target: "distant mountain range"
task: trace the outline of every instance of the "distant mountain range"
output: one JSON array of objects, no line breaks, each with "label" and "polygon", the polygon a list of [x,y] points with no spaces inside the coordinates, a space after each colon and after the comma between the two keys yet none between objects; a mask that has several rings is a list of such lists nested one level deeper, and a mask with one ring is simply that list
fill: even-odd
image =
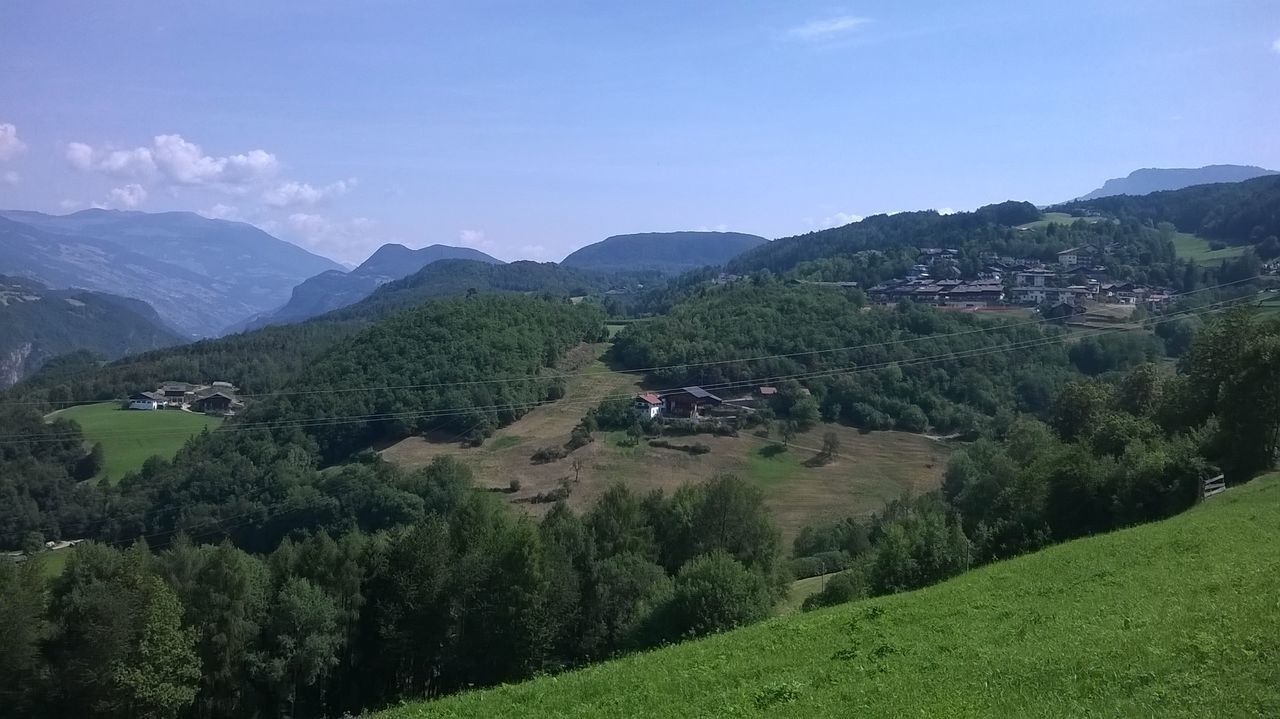
[{"label": "distant mountain range", "polygon": [[247,330],[272,324],[285,324],[300,321],[359,302],[385,283],[411,275],[433,262],[449,259],[473,260],[481,263],[502,264],[501,261],[475,249],[437,244],[415,250],[399,244],[385,244],[352,271],[328,270],[304,281],[293,289],[290,299],[284,306],[251,319],[243,325]]},{"label": "distant mountain range", "polygon": [[668,274],[675,274],[709,265],[721,265],[740,253],[766,243],[766,239],[759,236],[733,232],[686,232],[644,233],[611,236],[602,241],[580,248],[566,257],[560,264],[571,267],[609,271],[656,271]]},{"label": "distant mountain range", "polygon": [[1277,172],[1254,166],[1228,165],[1210,165],[1198,168],[1145,168],[1134,171],[1125,177],[1107,180],[1102,187],[1082,196],[1077,200],[1087,200],[1116,195],[1145,195],[1153,192],[1175,190],[1195,185],[1212,183],[1239,182],[1262,176],[1278,174]]},{"label": "distant mountain range", "polygon": [[52,357],[79,350],[86,350],[107,359],[116,359],[125,355],[182,343],[186,339],[164,325],[159,315],[145,302],[104,293],[82,290],[52,290],[33,280],[0,275],[0,388],[8,387],[36,370]]},{"label": "distant mountain range", "polygon": [[84,288],[147,301],[169,325],[191,337],[215,336],[246,318],[282,306],[297,283],[324,271],[341,269],[338,264],[277,238],[249,224],[204,218],[191,212],[152,213],[94,210],[59,216],[27,211],[0,211],[0,267],[9,274],[29,277],[53,288]]},{"label": "distant mountain range", "polygon": [[656,272],[607,272],[569,267],[548,262],[518,261],[507,264],[450,259],[436,261],[405,277],[382,285],[368,297],[348,307],[328,313],[319,319],[335,321],[354,319],[378,319],[392,312],[438,298],[467,295],[473,290],[478,293],[536,293],[560,296],[577,296],[635,289],[645,282],[657,279]]}]

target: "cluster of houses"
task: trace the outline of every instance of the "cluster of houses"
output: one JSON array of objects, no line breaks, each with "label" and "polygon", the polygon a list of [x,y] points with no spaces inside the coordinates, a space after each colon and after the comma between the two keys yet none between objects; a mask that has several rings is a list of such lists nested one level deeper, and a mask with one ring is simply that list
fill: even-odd
[{"label": "cluster of houses", "polygon": [[953,249],[928,248],[921,251],[907,277],[887,281],[866,290],[873,302],[891,304],[906,300],[945,307],[977,309],[996,308],[1008,304],[1029,306],[1066,304],[1078,307],[1086,301],[1160,308],[1169,302],[1172,294],[1169,290],[1109,280],[1107,269],[1102,263],[1111,248],[1100,246],[1086,246],[1067,249],[1057,253],[1057,262],[1048,265],[1033,259],[1002,257],[991,254],[982,256],[984,266],[976,280],[930,277],[939,266],[951,268],[950,275],[958,276],[957,251]]},{"label": "cluster of houses", "polygon": [[752,396],[729,399],[724,399],[701,387],[690,386],[671,391],[667,391],[660,394],[653,392],[639,394],[633,400],[633,406],[640,419],[655,419],[661,417],[693,419],[703,418],[715,413],[722,415],[736,413],[755,404],[766,402],[777,395],[778,389],[773,386],[760,386],[755,388]]},{"label": "cluster of houses", "polygon": [[243,403],[237,396],[238,388],[228,382],[216,381],[206,385],[175,381],[163,382],[155,391],[142,391],[132,394],[125,403],[125,409],[151,411],[162,409],[176,409],[211,414],[230,415],[243,407]]}]

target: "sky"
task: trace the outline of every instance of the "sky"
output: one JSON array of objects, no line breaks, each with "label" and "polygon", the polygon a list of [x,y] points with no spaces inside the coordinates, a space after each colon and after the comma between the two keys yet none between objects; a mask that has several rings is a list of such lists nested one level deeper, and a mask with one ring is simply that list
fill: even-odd
[{"label": "sky", "polygon": [[733,230],[777,238],[842,224],[870,214],[917,209],[962,210],[1014,198],[1043,204],[1071,199],[1138,168],[1234,163],[1280,169],[1280,8],[1275,0],[1036,2],[556,2],[332,2],[48,0],[0,3],[0,208],[65,213],[94,206],[147,211],[187,210],[246,222],[340,262],[356,264],[383,243],[468,245],[504,259],[558,260],[574,249],[618,233],[679,230]]}]

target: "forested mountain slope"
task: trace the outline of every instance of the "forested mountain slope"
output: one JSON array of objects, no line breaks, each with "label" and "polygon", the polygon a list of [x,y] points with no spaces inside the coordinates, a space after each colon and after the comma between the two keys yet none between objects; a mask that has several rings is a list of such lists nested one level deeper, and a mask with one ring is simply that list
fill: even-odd
[{"label": "forested mountain slope", "polygon": [[581,248],[568,255],[561,263],[566,266],[611,271],[649,270],[672,274],[707,266],[718,266],[746,250],[765,244],[767,240],[759,236],[733,232],[704,232],[687,231],[643,233],[612,236],[604,240]]},{"label": "forested mountain slope", "polygon": [[447,246],[436,244],[414,250],[398,244],[385,244],[352,271],[329,270],[306,280],[293,289],[290,299],[283,307],[252,320],[246,327],[250,329],[271,324],[283,324],[300,321],[350,305],[363,299],[385,283],[405,277],[436,261],[447,259],[464,259],[493,264],[502,264],[499,260],[472,248]]},{"label": "forested mountain slope", "polygon": [[1235,165],[1211,165],[1198,168],[1145,168],[1133,171],[1127,177],[1108,179],[1101,187],[1082,196],[1077,200],[1088,200],[1117,195],[1144,195],[1155,192],[1176,190],[1195,185],[1239,182],[1277,173],[1260,167]]},{"label": "forested mountain slope", "polygon": [[215,377],[228,378],[249,394],[273,391],[294,380],[305,367],[328,348],[386,316],[433,300],[470,294],[544,294],[564,298],[630,287],[652,274],[617,275],[561,267],[552,263],[518,262],[500,265],[469,260],[443,260],[432,263],[413,275],[383,285],[369,297],[350,306],[298,323],[268,327],[129,357],[103,367],[64,367],[57,374],[37,375],[12,390],[25,400],[67,401],[118,398],[166,379],[185,378],[194,381]]},{"label": "forested mountain slope", "polygon": [[1121,195],[1066,203],[1054,209],[1071,210],[1090,210],[1115,216],[1135,218],[1152,223],[1170,222],[1180,231],[1237,244],[1256,244],[1265,241],[1267,237],[1280,236],[1280,176],[1270,175],[1241,182],[1200,185],[1164,192],[1157,192],[1142,196]]},{"label": "forested mountain slope", "polygon": [[427,265],[417,272],[401,279],[383,285],[363,301],[329,314],[333,318],[375,317],[432,299],[476,293],[542,293],[565,297],[599,294],[612,290],[624,291],[655,275],[651,271],[604,272],[529,261],[496,264],[466,260],[440,260]]},{"label": "forested mountain slope", "polygon": [[[724,386],[726,393],[747,394],[757,385],[797,376],[812,391],[812,412],[868,429],[902,429],[919,432],[931,427],[942,433],[975,430],[999,410],[1039,411],[1048,405],[1055,383],[1073,372],[1064,345],[1051,339],[1061,331],[1054,327],[943,313],[919,307],[863,308],[860,295],[822,287],[741,282],[707,291],[675,306],[670,314],[628,327],[615,339],[614,356],[628,368],[664,367],[652,375],[659,386],[701,385]],[[984,351],[1022,343],[1030,345],[1015,352]]]},{"label": "forested mountain slope", "polygon": [[103,210],[86,210],[61,217],[26,211],[0,212],[0,264],[7,273],[31,277],[53,288],[81,287],[144,300],[153,306],[168,324],[192,336],[213,336],[253,315],[281,306],[297,283],[323,271],[341,268],[335,263],[272,236],[248,224],[203,218],[193,213],[175,212],[154,214]]},{"label": "forested mountain slope", "polygon": [[778,618],[758,625],[558,676],[387,710],[384,719],[496,717],[678,717],[727,715],[785,717],[911,716],[1058,717],[1103,716],[1270,716],[1280,713],[1280,664],[1276,663],[1280,616],[1273,603],[1280,588],[1274,549],[1280,542],[1280,477],[1273,475],[1214,498],[1184,514],[1162,522],[1077,541],[983,568],[921,591],[853,603],[815,613]]},{"label": "forested mountain slope", "polygon": [[144,302],[114,295],[83,290],[51,290],[32,280],[0,275],[0,388],[8,387],[40,368],[51,357],[77,351],[87,351],[102,359],[115,359],[125,355],[183,342],[184,338],[165,326],[155,311]]},{"label": "forested mountain slope", "polygon": [[884,250],[907,247],[956,247],[972,239],[978,238],[989,241],[1013,239],[1011,226],[1032,222],[1040,217],[1039,211],[1029,203],[1012,201],[980,208],[973,212],[941,215],[933,211],[907,212],[890,215],[876,215],[852,224],[774,241],[747,251],[729,261],[725,269],[740,273],[766,269],[776,272],[786,271],[801,263],[841,255],[850,255],[867,250]]}]

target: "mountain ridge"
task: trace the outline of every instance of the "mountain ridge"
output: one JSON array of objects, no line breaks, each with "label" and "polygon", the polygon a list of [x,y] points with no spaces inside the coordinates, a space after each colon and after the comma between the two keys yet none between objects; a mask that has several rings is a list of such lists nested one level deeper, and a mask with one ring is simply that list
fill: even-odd
[{"label": "mountain ridge", "polygon": [[745,233],[731,232],[680,231],[676,232],[652,232],[615,235],[575,250],[560,262],[562,266],[609,271],[650,270],[673,274],[706,266],[719,266],[743,252],[769,242],[766,238]]},{"label": "mountain ridge", "polygon": [[41,367],[50,358],[76,351],[88,351],[108,359],[115,359],[131,353],[178,344],[185,340],[182,336],[164,324],[158,313],[143,301],[106,293],[78,289],[56,290],[28,278],[0,276],[0,388],[11,386]]},{"label": "mountain ridge", "polygon": [[1217,164],[1193,168],[1140,168],[1121,178],[1112,178],[1105,181],[1101,187],[1077,198],[1076,202],[1117,195],[1145,195],[1153,192],[1176,190],[1195,185],[1228,182],[1238,182],[1279,173],[1261,167],[1249,165]]},{"label": "mountain ridge", "polygon": [[334,262],[273,236],[249,224],[209,219],[189,212],[152,213],[88,210],[62,216],[22,210],[0,212],[0,265],[10,274],[27,276],[51,288],[81,288],[135,298],[149,303],[167,323],[190,337],[216,336],[234,323],[282,304],[295,285],[316,273],[341,267]]},{"label": "mountain ridge", "polygon": [[379,247],[363,262],[349,272],[329,270],[306,279],[293,288],[289,300],[283,305],[269,312],[251,318],[243,324],[243,329],[253,329],[272,324],[284,324],[301,321],[352,305],[366,298],[384,284],[412,275],[430,264],[443,260],[467,260],[490,264],[505,264],[501,261],[473,248],[434,244],[418,249],[412,249],[397,243],[388,243]]}]

